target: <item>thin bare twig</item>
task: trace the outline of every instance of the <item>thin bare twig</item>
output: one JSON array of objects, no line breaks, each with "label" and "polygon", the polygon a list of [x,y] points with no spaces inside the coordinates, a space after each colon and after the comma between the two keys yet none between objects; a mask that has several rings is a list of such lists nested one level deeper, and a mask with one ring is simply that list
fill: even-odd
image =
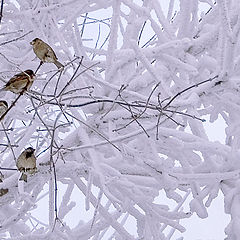
[{"label": "thin bare twig", "polygon": [[[139,108],[145,108],[153,110],[161,111],[165,111],[174,113],[191,117],[200,121],[205,122],[205,120],[192,115],[177,111],[166,109],[160,107],[156,105],[148,104],[147,106],[142,104],[138,104],[130,103],[122,101],[118,101],[109,99],[98,99],[80,104],[69,104],[52,102],[53,99],[52,99],[48,101],[46,100],[44,100],[44,104],[56,105],[64,107],[73,108],[80,108],[88,105],[102,103],[113,103],[118,104],[121,106],[125,106]],[[35,99],[39,101],[41,101],[40,99],[34,96],[31,96]],[[138,114],[138,118],[142,116],[141,115],[139,116]],[[125,109],[127,109],[126,107]]]},{"label": "thin bare twig", "polygon": [[4,113],[0,118],[0,121],[3,119],[12,108],[23,94],[24,93],[24,89],[12,103],[11,105]]},{"label": "thin bare twig", "polygon": [[[150,137],[146,130],[145,129],[140,123],[137,119],[138,117],[138,115],[133,112],[131,107],[129,104],[128,107],[126,107],[122,105],[120,106],[122,107],[128,111],[130,112],[132,118],[130,122],[122,127],[117,129],[114,129],[113,132],[115,132],[125,128],[131,124],[131,123],[135,121],[143,130],[144,132],[147,136],[148,137]],[[127,88],[127,84],[126,86],[122,85],[119,91],[118,96],[114,99],[116,100],[119,96],[122,100],[122,101],[128,104],[128,102],[124,99],[123,98],[121,95],[121,93]],[[113,103],[113,105],[112,108],[114,105]]]},{"label": "thin bare twig", "polygon": [[3,14],[3,10],[4,0],[1,0],[1,4],[0,15],[0,25],[2,20]]},{"label": "thin bare twig", "polygon": [[[119,90],[118,94],[115,98],[116,101],[119,96],[120,98],[121,93],[127,88],[127,84],[125,87],[125,85],[121,85],[121,86]],[[102,119],[112,110],[115,105],[115,103],[113,103],[109,110],[102,116],[101,117],[100,119]]]},{"label": "thin bare twig", "polygon": [[[45,127],[47,129],[49,136],[50,134],[51,139],[53,139],[52,136],[51,130],[49,128],[43,120],[39,113],[38,114],[37,108],[34,103],[31,97],[30,100],[35,111],[35,113],[39,119]],[[60,148],[55,140],[54,139],[54,143],[57,149],[58,149]]]},{"label": "thin bare twig", "polygon": [[67,112],[65,113],[67,114],[84,125],[86,126],[97,134],[104,139],[115,148],[120,152],[121,152],[120,148],[119,148],[108,139],[102,134],[98,131],[83,121],[78,118]]},{"label": "thin bare twig", "polygon": [[164,109],[165,112],[169,112],[178,114],[192,118],[198,120],[202,122],[206,122],[206,120],[204,119],[200,119],[202,118],[197,117],[194,115],[189,114],[187,113],[181,112],[174,110]]},{"label": "thin bare twig", "polygon": [[[135,116],[134,114],[133,116],[131,109],[129,105],[129,109],[132,115],[133,119],[132,121],[131,121],[126,125],[120,128],[114,130],[114,131],[118,131],[128,126],[133,122],[136,121],[138,124],[143,130],[148,137],[150,137],[142,125],[136,120],[139,118],[145,113],[148,107],[148,105],[150,101],[151,97],[153,94],[155,90],[156,90],[160,83],[156,84],[154,88],[152,90],[147,100],[144,110],[139,114]],[[122,100],[124,100],[123,98]]]},{"label": "thin bare twig", "polygon": [[12,145],[0,143],[0,146],[9,147],[7,146],[15,147],[19,147],[19,145],[14,144],[16,145],[10,144]]},{"label": "thin bare twig", "polygon": [[[10,147],[15,163],[16,163],[17,160],[16,159],[15,153],[14,153],[10,140],[6,131],[5,131],[4,132],[8,142],[8,146]],[[4,125],[2,121],[1,122],[2,128],[5,130],[5,126]]]},{"label": "thin bare twig", "polygon": [[157,122],[157,127],[156,136],[156,140],[159,140],[158,135],[159,137],[159,129],[160,119],[162,115],[162,106],[160,99],[160,93],[158,93],[158,103],[161,109],[161,110],[159,110],[160,113],[159,114]]},{"label": "thin bare twig", "polygon": [[21,36],[8,41],[1,43],[0,42],[0,46],[6,45],[7,44],[18,40],[23,38],[29,34],[33,32],[33,30],[30,31]]},{"label": "thin bare twig", "polygon": [[[54,70],[54,74],[48,79],[41,92],[43,93],[45,90],[47,86],[51,81],[54,77],[55,76],[57,75],[59,71],[61,72],[63,71],[58,70]],[[79,59],[79,57],[75,57],[75,58],[66,64],[65,63],[64,68],[69,65],[71,64],[78,59]],[[52,70],[51,72],[53,72]]]},{"label": "thin bare twig", "polygon": [[0,167],[0,170],[5,170],[18,171],[18,169],[10,168]]},{"label": "thin bare twig", "polygon": [[94,214],[90,228],[90,232],[91,232],[96,219],[97,214],[100,203],[102,198],[103,192],[100,188],[100,191],[98,195],[97,202],[94,212]]},{"label": "thin bare twig", "polygon": [[140,31],[137,43],[138,46],[140,43],[140,42],[142,35],[144,29],[146,24],[146,21],[144,21],[143,25]]},{"label": "thin bare twig", "polygon": [[[54,122],[54,124],[53,128],[51,141],[50,148],[50,162],[52,165],[54,177],[54,189],[55,187],[54,194],[54,207],[55,215],[55,219],[52,231],[54,230],[56,223],[57,220],[59,220],[58,216],[57,207],[57,192],[58,194],[57,181],[56,171],[55,162],[53,160],[53,145],[55,140],[54,139],[55,135],[56,125],[60,117],[61,117],[61,113],[59,113]],[[50,167],[51,169],[51,164]]]},{"label": "thin bare twig", "polygon": [[213,77],[203,81],[199,83],[193,85],[185,89],[180,92],[178,92],[174,97],[173,95],[172,99],[162,108],[165,109],[179,96],[185,92],[195,87],[197,87],[207,82],[209,82],[213,80],[219,76],[217,75]]},{"label": "thin bare twig", "polygon": [[84,17],[84,19],[82,24],[81,35],[80,33],[81,37],[82,38],[84,31],[85,26],[87,19],[87,17],[88,13],[86,13]]},{"label": "thin bare twig", "polygon": [[[98,43],[100,39],[101,31],[101,25],[99,24],[98,30],[98,34],[94,49],[97,49]],[[91,60],[95,60],[94,59],[96,55],[96,53],[93,53]]]},{"label": "thin bare twig", "polygon": [[40,61],[40,63],[37,68],[35,72],[36,75],[38,71],[43,64],[43,61]]},{"label": "thin bare twig", "polygon": [[60,71],[60,73],[58,77],[56,85],[55,86],[54,95],[55,97],[57,92],[58,86],[58,85],[60,81],[63,71]]},{"label": "thin bare twig", "polygon": [[75,71],[70,79],[58,94],[56,97],[56,98],[61,97],[61,96],[66,89],[72,82],[73,81],[75,80],[75,77],[82,63],[83,59],[83,57],[82,57]]}]

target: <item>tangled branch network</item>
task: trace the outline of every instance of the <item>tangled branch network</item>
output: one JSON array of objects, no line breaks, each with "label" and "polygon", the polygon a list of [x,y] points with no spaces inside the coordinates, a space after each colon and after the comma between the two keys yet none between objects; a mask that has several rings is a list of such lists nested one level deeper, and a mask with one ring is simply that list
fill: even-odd
[{"label": "tangled branch network", "polygon": [[[0,7],[0,163],[0,239],[138,239],[150,240],[159,239],[167,240],[183,237],[191,226],[185,225],[180,220],[192,217],[193,212],[200,218],[207,218],[212,201],[222,192],[225,206],[225,213],[231,215],[231,220],[225,231],[228,240],[235,240],[239,235],[237,210],[239,205],[239,112],[239,6],[238,1],[178,1],[171,0],[164,2],[156,0],[143,1],[121,0],[108,1],[18,0],[2,0]],[[225,140],[214,142],[210,140],[205,127],[208,119],[214,123],[220,116],[225,122],[220,130],[224,133]]]}]

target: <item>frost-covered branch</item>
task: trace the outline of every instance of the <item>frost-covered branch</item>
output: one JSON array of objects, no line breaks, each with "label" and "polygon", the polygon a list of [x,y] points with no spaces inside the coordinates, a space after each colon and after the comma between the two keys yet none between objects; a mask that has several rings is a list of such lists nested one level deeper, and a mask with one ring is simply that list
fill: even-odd
[{"label": "frost-covered branch", "polygon": [[[175,239],[181,237],[189,227],[182,219],[191,218],[194,212],[200,218],[207,218],[209,208],[219,196],[219,191],[223,193],[226,214],[231,215],[231,221],[226,230],[229,239],[237,239],[239,217],[235,210],[238,206],[240,166],[239,84],[239,7],[237,1],[220,0],[215,3],[208,1],[171,1],[167,3],[158,0],[142,1],[123,0],[109,1],[62,1],[17,1],[1,0],[0,19],[0,58],[0,87],[7,83],[12,76],[25,69],[32,69],[37,75],[31,89],[17,96],[10,92],[1,92],[0,99],[8,102],[9,109],[0,116],[1,125],[0,134],[0,238],[9,239],[162,239]],[[30,146],[36,149],[37,163],[37,173],[28,174],[28,183],[19,181],[20,174],[17,170],[16,161],[21,152]],[[65,68],[58,69],[52,62],[37,59],[29,42],[38,37],[50,45]],[[208,119],[213,123],[221,117],[225,123],[220,130],[225,134],[225,139],[220,142],[211,142],[206,126]],[[169,200],[163,203],[159,201],[163,195]]]}]

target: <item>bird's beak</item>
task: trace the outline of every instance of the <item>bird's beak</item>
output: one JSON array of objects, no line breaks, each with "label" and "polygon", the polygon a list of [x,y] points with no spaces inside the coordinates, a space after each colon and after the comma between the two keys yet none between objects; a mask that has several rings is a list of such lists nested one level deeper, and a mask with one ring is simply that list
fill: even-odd
[{"label": "bird's beak", "polygon": [[30,43],[32,46],[34,44],[32,40]]}]

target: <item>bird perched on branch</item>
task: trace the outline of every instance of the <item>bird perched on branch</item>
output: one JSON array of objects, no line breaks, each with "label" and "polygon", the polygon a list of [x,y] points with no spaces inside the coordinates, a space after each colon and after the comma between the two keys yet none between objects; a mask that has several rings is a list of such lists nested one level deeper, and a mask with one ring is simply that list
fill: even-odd
[{"label": "bird perched on branch", "polygon": [[59,62],[57,57],[55,53],[51,47],[46,43],[40,39],[38,38],[36,38],[29,43],[32,45],[33,45],[33,50],[37,57],[41,60],[41,64],[45,62],[52,63],[53,63],[58,67],[56,68],[61,68],[65,67]]},{"label": "bird perched on branch", "polygon": [[7,111],[8,107],[8,103],[6,101],[2,100],[0,100],[0,117]]},{"label": "bird perched on branch", "polygon": [[34,154],[35,149],[34,149],[31,147],[29,147],[21,153],[17,160],[17,161],[16,165],[19,171],[23,173],[22,174],[19,180],[25,180],[23,181],[27,182],[27,175],[24,173],[28,173],[32,174],[35,173],[37,168],[36,167],[36,158]]},{"label": "bird perched on branch", "polygon": [[22,93],[25,91],[29,90],[32,85],[35,78],[35,75],[33,71],[31,70],[25,70],[25,71],[15,75],[11,78],[1,90],[8,91],[10,91],[17,94]]}]

